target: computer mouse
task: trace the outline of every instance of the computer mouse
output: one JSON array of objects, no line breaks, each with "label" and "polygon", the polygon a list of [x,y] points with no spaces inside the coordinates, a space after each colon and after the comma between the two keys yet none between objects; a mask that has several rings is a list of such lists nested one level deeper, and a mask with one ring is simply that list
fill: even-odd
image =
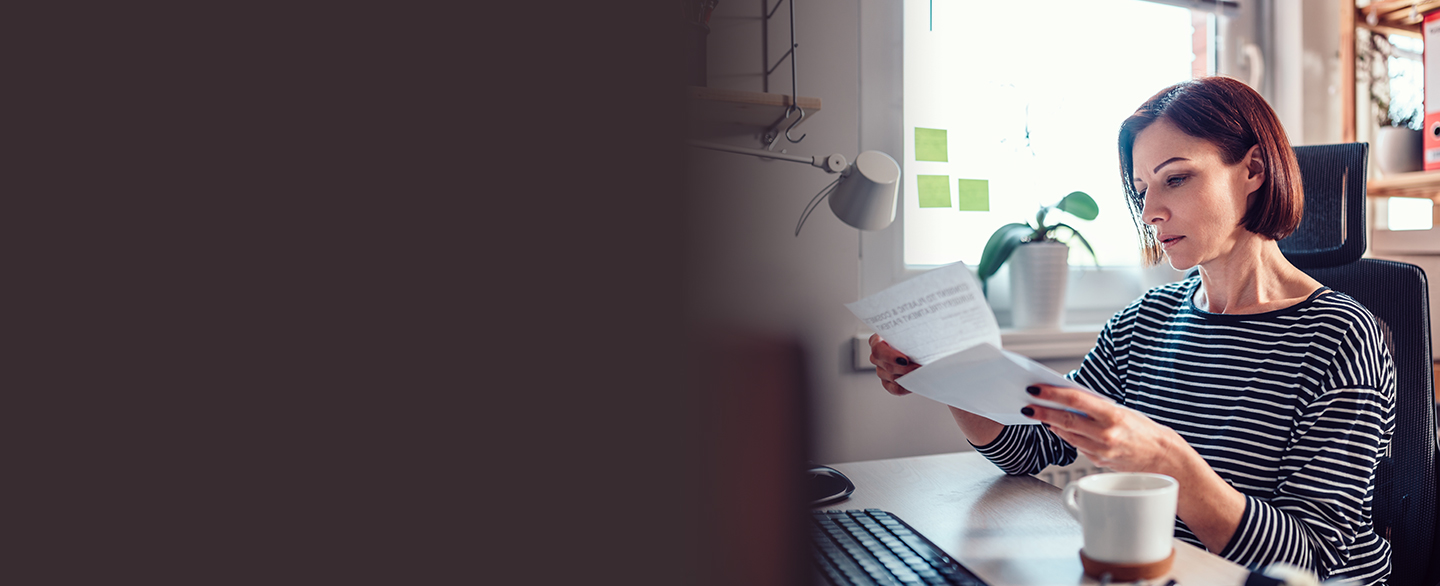
[{"label": "computer mouse", "polygon": [[852,481],[836,469],[821,465],[813,465],[807,470],[806,479],[806,490],[811,506],[825,506],[848,498],[854,491],[855,487]]}]

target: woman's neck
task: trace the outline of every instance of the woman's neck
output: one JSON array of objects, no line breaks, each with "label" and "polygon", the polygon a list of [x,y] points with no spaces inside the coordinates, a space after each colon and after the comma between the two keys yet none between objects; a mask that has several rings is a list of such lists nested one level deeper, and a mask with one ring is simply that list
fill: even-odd
[{"label": "woman's neck", "polygon": [[1321,284],[1293,266],[1283,255],[1274,240],[1257,237],[1244,241],[1223,260],[1218,260],[1198,266],[1202,282],[1195,295],[1195,306],[1207,312],[1221,314],[1256,314],[1291,306],[1308,298]]}]

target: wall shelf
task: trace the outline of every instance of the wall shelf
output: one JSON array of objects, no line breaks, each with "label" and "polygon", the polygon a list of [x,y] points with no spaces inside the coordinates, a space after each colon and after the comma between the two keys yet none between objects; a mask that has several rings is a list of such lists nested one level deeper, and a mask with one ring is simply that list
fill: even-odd
[{"label": "wall shelf", "polygon": [[[1356,107],[1358,98],[1356,84],[1356,28],[1363,28],[1379,34],[1401,34],[1420,38],[1421,20],[1411,18],[1412,11],[1418,15],[1431,10],[1440,9],[1440,0],[1340,0],[1340,90],[1342,121],[1341,128],[1341,143],[1356,142]],[[1376,21],[1374,26],[1367,21],[1373,11]]]},{"label": "wall shelf", "polygon": [[[1358,1],[1350,2],[1357,26],[1385,34],[1402,34],[1419,37],[1421,33],[1421,23],[1419,18],[1411,19],[1412,10],[1417,16],[1440,7],[1440,0],[1372,0],[1364,5]],[[1373,9],[1377,22],[1373,26],[1368,22]]]},{"label": "wall shelf", "polygon": [[1369,180],[1366,187],[1367,197],[1405,197],[1430,199],[1440,202],[1440,172],[1412,172],[1392,175]]},{"label": "wall shelf", "polygon": [[[784,122],[781,131],[791,123],[786,121],[786,111],[792,103],[791,95],[691,86],[686,86],[690,136],[700,138],[727,136],[757,135],[772,127]],[[821,109],[821,100],[817,98],[800,96],[797,104],[804,110],[806,120]],[[797,128],[803,127],[803,122]]]},{"label": "wall shelf", "polygon": [[[1356,103],[1357,97],[1355,62],[1356,58],[1356,28],[1364,28],[1380,34],[1402,34],[1420,37],[1420,20],[1411,18],[1412,11],[1417,14],[1440,8],[1440,0],[1369,0],[1341,0],[1340,5],[1340,31],[1341,101],[1342,123],[1341,142],[1354,142],[1357,137]],[[1367,197],[1405,197],[1430,199],[1440,203],[1440,172],[1411,172],[1368,179]],[[1372,25],[1367,20],[1373,10],[1377,22]]]}]

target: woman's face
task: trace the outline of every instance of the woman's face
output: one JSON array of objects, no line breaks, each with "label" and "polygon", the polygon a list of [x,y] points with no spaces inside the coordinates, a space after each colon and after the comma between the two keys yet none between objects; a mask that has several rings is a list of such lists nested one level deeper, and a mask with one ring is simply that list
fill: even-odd
[{"label": "woman's face", "polygon": [[1141,218],[1153,230],[1173,268],[1182,270],[1229,258],[1241,243],[1259,237],[1242,226],[1241,221],[1248,207],[1249,198],[1264,182],[1263,166],[1258,157],[1258,147],[1254,147],[1236,164],[1226,166],[1217,147],[1208,141],[1185,134],[1163,117],[1138,134],[1133,147],[1134,188],[1145,197]]}]

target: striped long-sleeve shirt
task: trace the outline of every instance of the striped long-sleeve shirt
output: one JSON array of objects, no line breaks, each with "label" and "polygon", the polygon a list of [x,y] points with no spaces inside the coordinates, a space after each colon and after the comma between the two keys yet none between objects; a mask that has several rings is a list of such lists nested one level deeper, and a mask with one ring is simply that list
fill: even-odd
[{"label": "striped long-sleeve shirt", "polygon": [[[1244,517],[1220,556],[1254,568],[1281,561],[1312,569],[1322,578],[1341,577],[1354,584],[1382,584],[1389,572],[1390,546],[1374,532],[1371,511],[1377,459],[1385,454],[1394,429],[1395,376],[1393,363],[1376,320],[1361,304],[1344,295],[1324,288],[1302,303],[1280,310],[1254,315],[1225,315],[1202,312],[1190,301],[1199,283],[1198,277],[1153,289],[1109,320],[1093,349],[1069,378],[1177,431],[1227,483],[1246,496]],[[975,448],[1010,475],[1035,474],[1047,466],[1070,464],[1077,450],[1040,425],[1010,425],[992,442]],[[1205,548],[1183,522],[1177,519],[1176,538]]]}]

